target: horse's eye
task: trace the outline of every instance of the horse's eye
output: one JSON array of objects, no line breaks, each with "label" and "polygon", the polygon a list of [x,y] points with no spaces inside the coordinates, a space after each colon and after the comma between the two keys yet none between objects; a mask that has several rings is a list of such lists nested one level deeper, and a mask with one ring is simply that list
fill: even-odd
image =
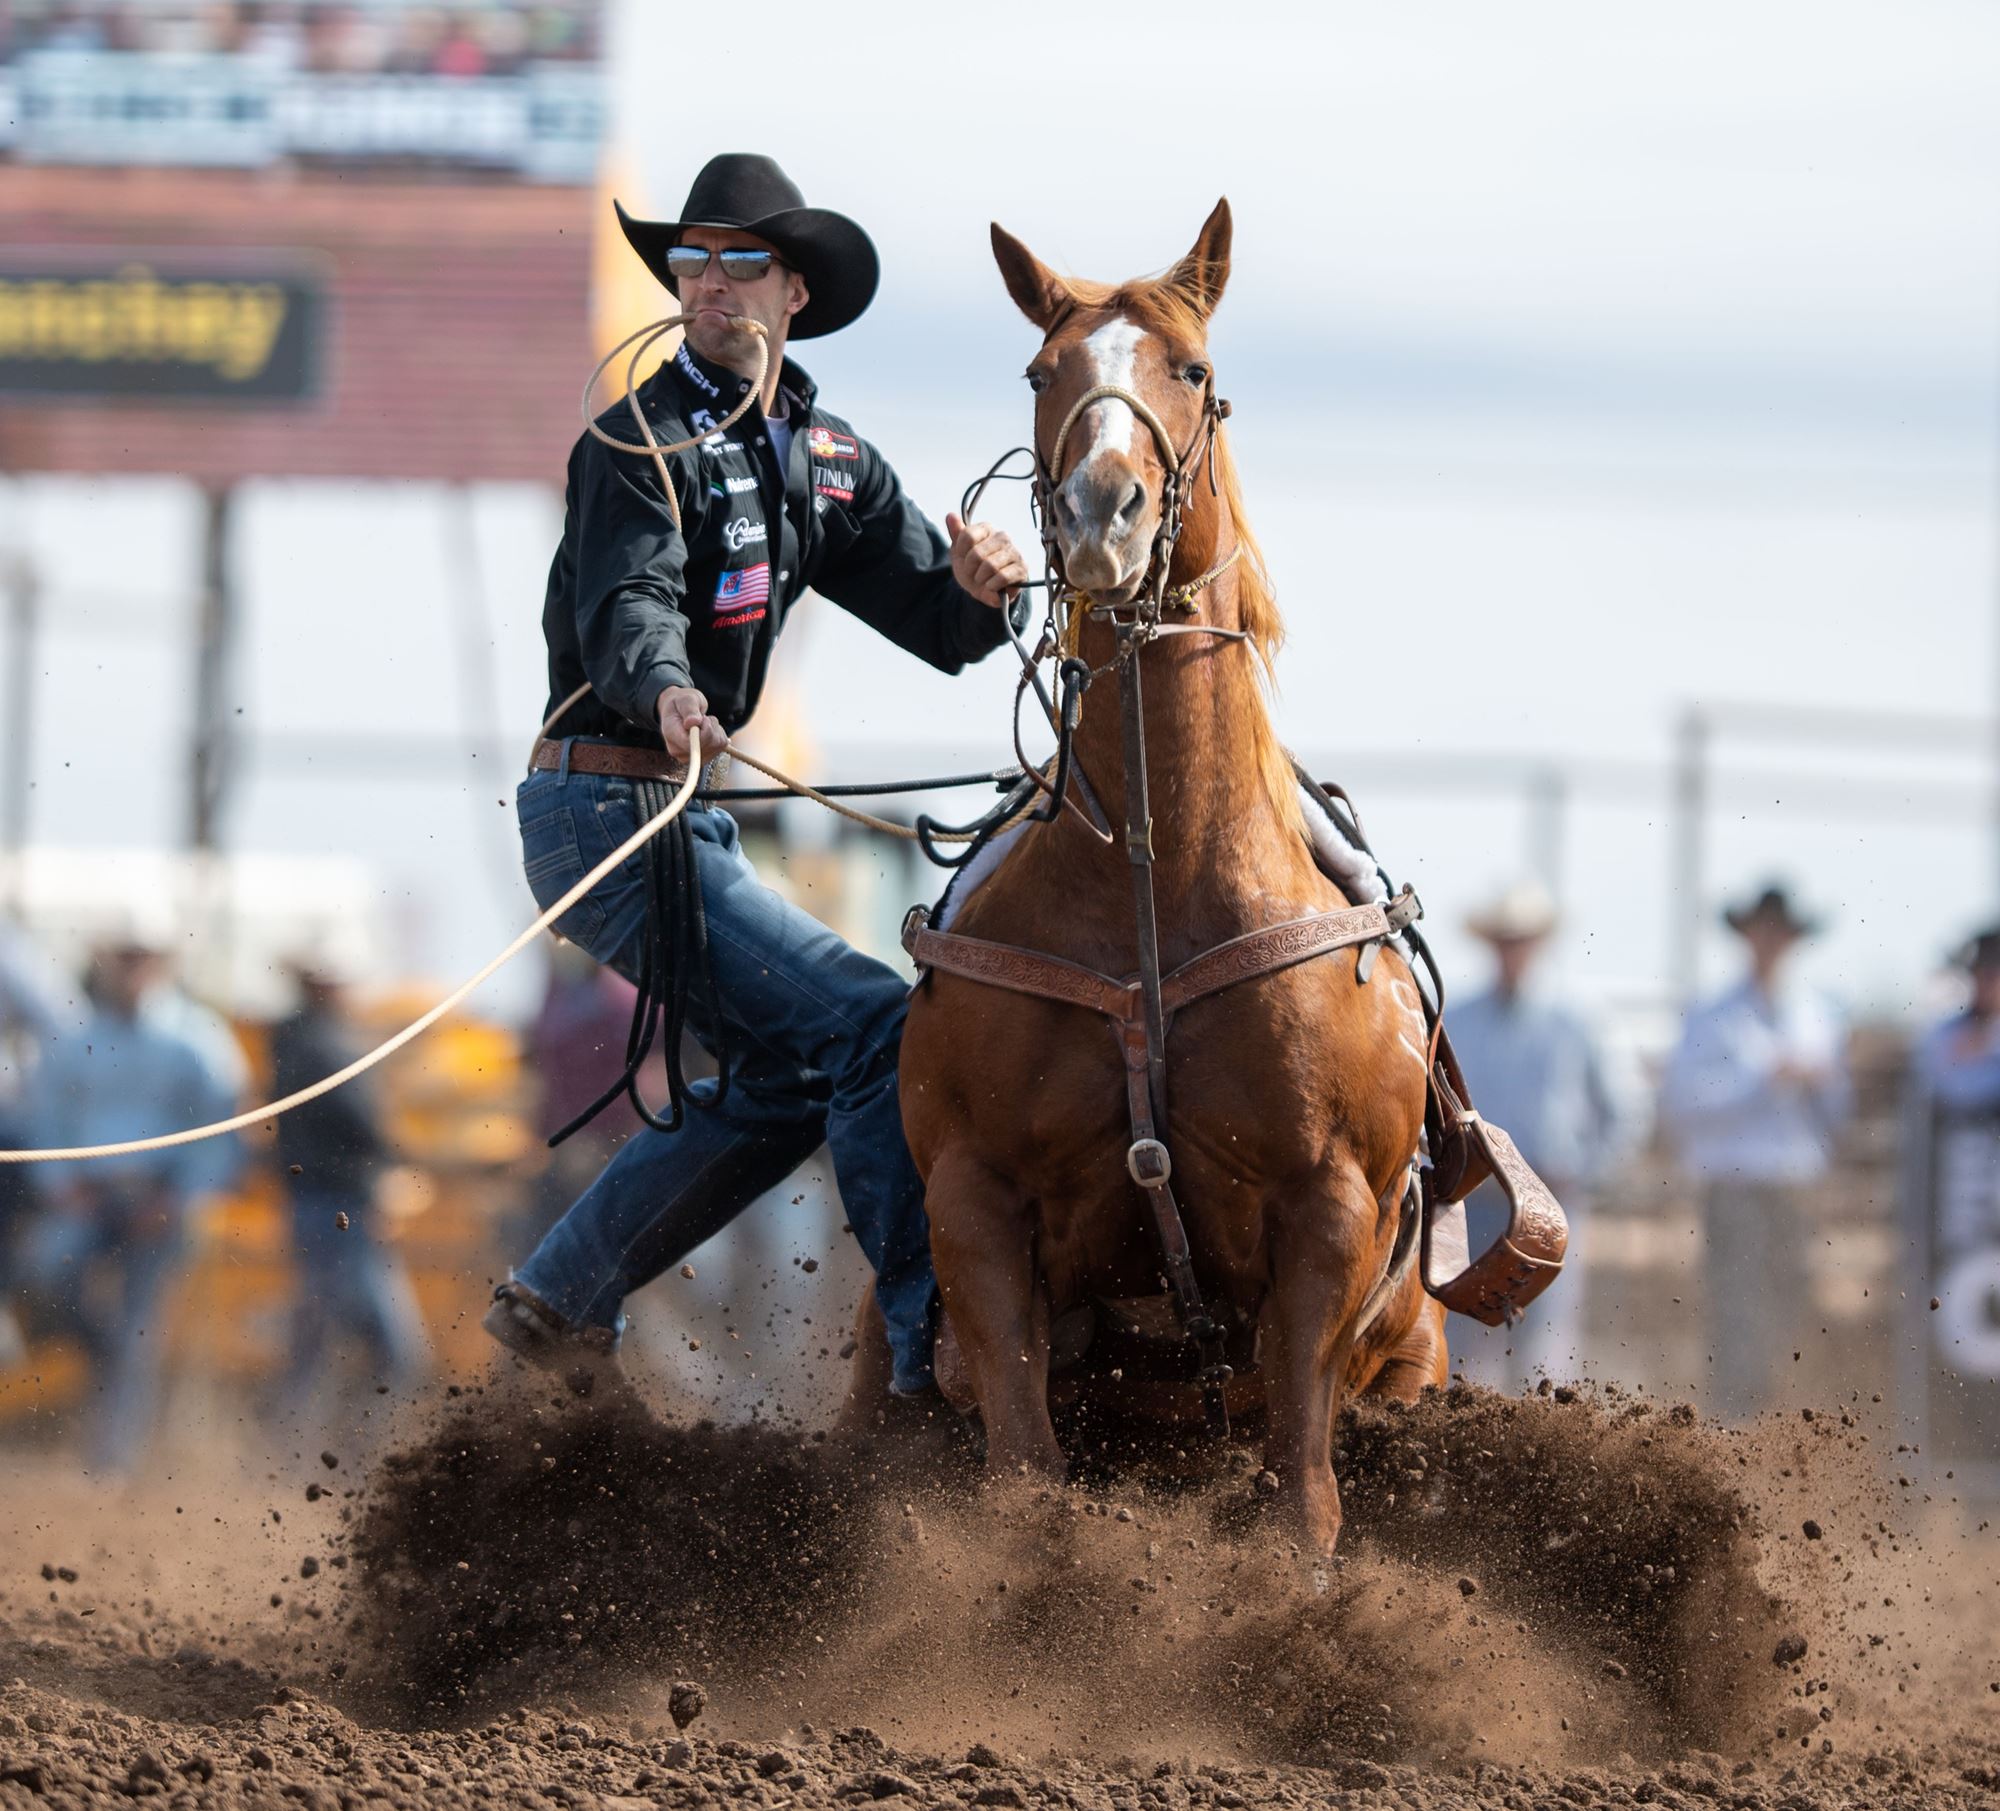
[{"label": "horse's eye", "polygon": [[1197,362],[1187,366],[1182,375],[1185,381],[1194,386],[1201,387],[1207,383],[1210,373],[1210,367],[1203,363]]},{"label": "horse's eye", "polygon": [[1030,367],[1024,374],[1031,391],[1038,395],[1044,391],[1049,381],[1046,373]]}]

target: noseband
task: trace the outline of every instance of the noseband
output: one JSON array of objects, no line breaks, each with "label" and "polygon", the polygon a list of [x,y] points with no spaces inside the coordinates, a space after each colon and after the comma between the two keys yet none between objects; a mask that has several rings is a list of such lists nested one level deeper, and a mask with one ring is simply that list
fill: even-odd
[{"label": "noseband", "polygon": [[[1055,527],[1054,501],[1069,437],[1086,409],[1102,401],[1119,401],[1129,408],[1152,435],[1164,469],[1159,518],[1144,584],[1133,606],[1138,620],[1158,629],[1168,614],[1193,615],[1196,596],[1238,557],[1235,549],[1216,567],[1194,582],[1169,589],[1168,582],[1174,551],[1182,530],[1184,504],[1192,478],[1206,459],[1211,495],[1220,494],[1215,471],[1216,436],[1220,423],[1229,417],[1232,406],[1216,394],[1212,372],[1204,384],[1201,423],[1185,452],[1176,447],[1167,428],[1147,401],[1122,386],[1103,383],[1085,392],[1070,408],[1057,434],[1052,457],[1043,460],[1038,438],[1033,450],[1035,498],[1053,605],[1062,602],[1073,614],[1079,607],[1101,617],[1116,618],[1113,606],[1100,605],[1068,582]],[[1074,634],[1065,623],[1064,641],[1073,644]]]}]

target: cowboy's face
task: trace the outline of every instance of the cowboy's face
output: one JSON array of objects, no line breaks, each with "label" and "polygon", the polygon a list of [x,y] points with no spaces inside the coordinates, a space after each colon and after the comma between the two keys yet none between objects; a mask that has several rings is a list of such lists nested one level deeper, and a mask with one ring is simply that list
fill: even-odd
[{"label": "cowboy's face", "polygon": [[165,977],[168,963],[163,953],[136,944],[119,944],[98,951],[94,967],[95,988],[100,999],[115,1012],[129,1016],[136,1012],[147,996]]},{"label": "cowboy's face", "polygon": [[1496,937],[1489,939],[1495,961],[1496,977],[1503,991],[1510,993],[1517,992],[1522,988],[1545,942],[1545,937],[1539,935]]},{"label": "cowboy's face", "polygon": [[1750,953],[1754,966],[1761,970],[1774,970],[1800,941],[1801,934],[1798,928],[1780,917],[1761,915],[1752,918],[1742,926],[1740,934]]},{"label": "cowboy's face", "polygon": [[773,253],[773,261],[763,276],[743,281],[726,275],[720,258],[712,254],[701,274],[678,283],[680,309],[694,317],[685,327],[685,337],[696,353],[711,361],[735,368],[737,360],[750,355],[754,335],[731,324],[731,317],[746,317],[760,323],[765,329],[774,365],[791,319],[810,299],[803,277],[783,263],[776,247],[752,234],[726,229],[691,227],[682,233],[679,243],[715,254],[730,250],[759,250]]}]

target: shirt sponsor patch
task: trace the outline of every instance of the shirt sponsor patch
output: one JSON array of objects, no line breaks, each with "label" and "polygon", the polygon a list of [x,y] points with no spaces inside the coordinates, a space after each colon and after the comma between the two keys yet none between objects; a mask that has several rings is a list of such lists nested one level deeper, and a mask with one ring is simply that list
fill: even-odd
[{"label": "shirt sponsor patch", "polygon": [[712,398],[719,398],[720,389],[705,376],[694,362],[684,341],[676,353],[676,364],[685,377],[703,393]]},{"label": "shirt sponsor patch", "polygon": [[714,619],[717,626],[736,626],[761,620],[770,596],[770,564],[765,561],[744,569],[724,573],[719,580],[714,602]]},{"label": "shirt sponsor patch", "polygon": [[689,414],[689,420],[698,433],[704,436],[701,444],[704,450],[724,452],[741,450],[741,441],[724,441],[717,430],[717,418],[709,409],[698,407]]},{"label": "shirt sponsor patch", "polygon": [[767,542],[769,530],[765,524],[745,518],[734,518],[725,525],[722,538],[731,552],[739,552],[747,546]]},{"label": "shirt sponsor patch", "polygon": [[731,476],[726,481],[727,491],[731,494],[740,494],[756,490],[760,481],[754,476]]},{"label": "shirt sponsor patch", "polygon": [[813,482],[818,493],[845,502],[853,499],[853,474],[834,469],[816,466],[813,469]]},{"label": "shirt sponsor patch", "polygon": [[815,426],[809,430],[808,443],[810,454],[816,459],[858,460],[858,445],[854,439],[837,435],[823,427]]}]

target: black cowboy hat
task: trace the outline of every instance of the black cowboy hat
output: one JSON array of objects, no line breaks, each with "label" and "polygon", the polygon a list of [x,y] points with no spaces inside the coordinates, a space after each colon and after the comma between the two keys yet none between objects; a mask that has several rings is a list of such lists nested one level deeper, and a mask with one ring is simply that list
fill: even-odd
[{"label": "black cowboy hat", "polygon": [[1798,937],[1812,936],[1822,928],[1822,919],[1800,914],[1792,904],[1788,890],[1782,884],[1772,884],[1765,887],[1753,902],[1725,908],[1722,914],[1725,923],[1734,931],[1742,933],[1755,924],[1772,923],[1781,925]]},{"label": "black cowboy hat", "polygon": [[872,300],[879,281],[879,259],[871,239],[857,223],[837,212],[805,206],[803,194],[774,161],[762,155],[736,153],[714,156],[697,175],[678,221],[635,220],[614,200],[618,220],[629,242],[659,281],[671,291],[675,286],[667,271],[666,256],[691,226],[738,230],[768,241],[805,280],[810,300],[791,322],[788,338],[798,340],[826,335],[859,318]]},{"label": "black cowboy hat", "polygon": [[1976,931],[1951,957],[1954,964],[1969,971],[1974,971],[2000,968],[2000,924]]}]

